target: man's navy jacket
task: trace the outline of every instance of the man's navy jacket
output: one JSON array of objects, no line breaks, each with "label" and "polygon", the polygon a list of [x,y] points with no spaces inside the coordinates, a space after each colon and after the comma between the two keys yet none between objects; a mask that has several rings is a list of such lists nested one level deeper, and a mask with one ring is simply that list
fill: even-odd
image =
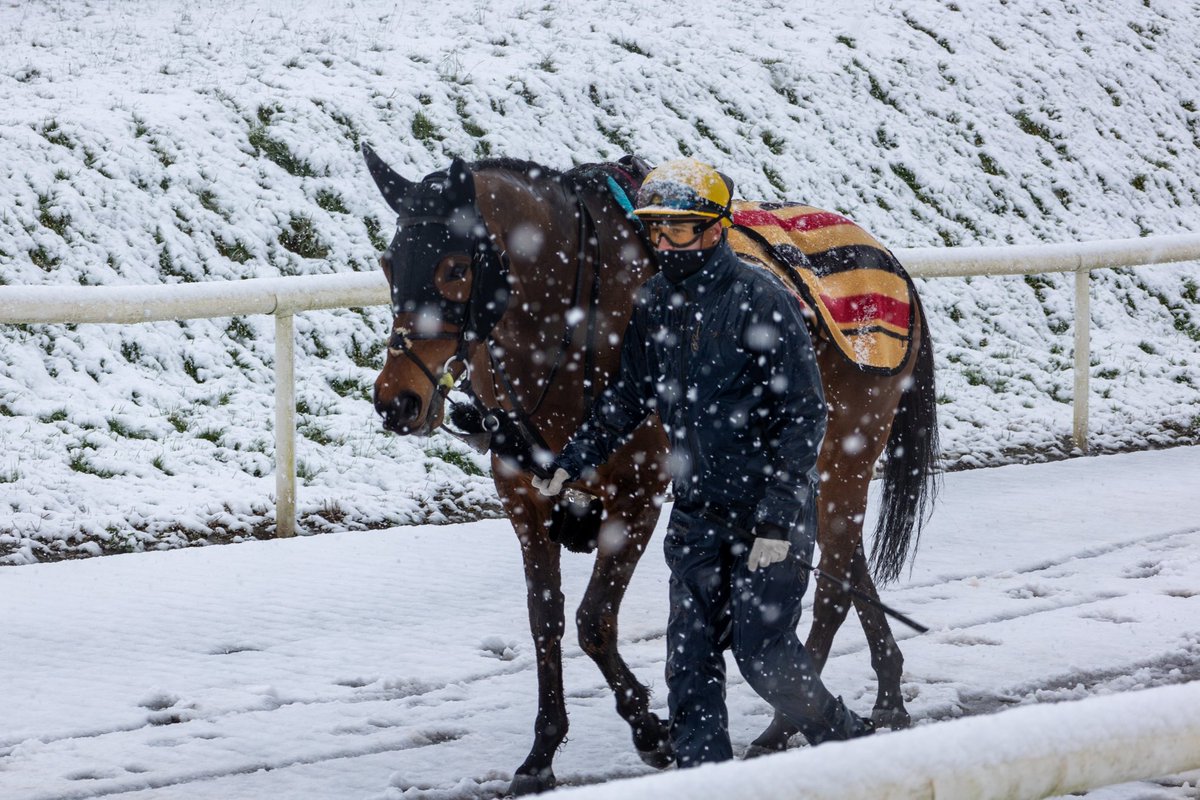
[{"label": "man's navy jacket", "polygon": [[784,538],[792,528],[815,540],[816,459],[826,426],[827,412],[812,344],[801,310],[801,301],[770,273],[743,263],[723,239],[704,268],[676,285],[659,273],[642,286],[623,341],[619,374],[598,399],[589,416],[554,463],[575,477],[605,461],[649,414],[657,412],[670,442],[670,466],[677,509],[704,510],[766,537]]}]

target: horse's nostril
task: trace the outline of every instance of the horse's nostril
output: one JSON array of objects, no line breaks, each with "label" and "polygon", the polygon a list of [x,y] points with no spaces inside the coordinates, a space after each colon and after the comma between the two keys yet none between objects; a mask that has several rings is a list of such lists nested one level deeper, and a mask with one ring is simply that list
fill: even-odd
[{"label": "horse's nostril", "polygon": [[405,392],[398,396],[394,403],[396,414],[399,418],[409,420],[415,420],[419,414],[421,409],[421,401],[416,395],[410,392]]},{"label": "horse's nostril", "polygon": [[388,401],[382,403],[376,395],[375,409],[383,419],[384,427],[397,432],[406,433],[413,427],[421,411],[422,405],[420,398],[412,392],[404,392]]}]

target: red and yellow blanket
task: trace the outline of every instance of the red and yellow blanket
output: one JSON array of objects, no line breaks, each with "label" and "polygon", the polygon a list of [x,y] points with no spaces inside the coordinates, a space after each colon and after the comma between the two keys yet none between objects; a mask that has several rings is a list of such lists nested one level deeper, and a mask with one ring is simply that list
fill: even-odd
[{"label": "red and yellow blanket", "polygon": [[742,258],[766,267],[799,293],[817,322],[818,334],[835,344],[846,357],[862,369],[890,374],[904,367],[911,345],[913,320],[911,280],[892,254],[867,232],[845,217],[808,206],[735,201],[732,208],[734,225],[729,235],[731,245]]}]

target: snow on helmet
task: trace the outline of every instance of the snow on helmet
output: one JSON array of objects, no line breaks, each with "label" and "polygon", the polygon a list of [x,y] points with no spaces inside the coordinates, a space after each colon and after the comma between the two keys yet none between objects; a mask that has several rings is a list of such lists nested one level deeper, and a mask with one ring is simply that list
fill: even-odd
[{"label": "snow on helmet", "polygon": [[730,209],[734,185],[732,180],[712,167],[690,157],[669,161],[652,170],[646,177],[638,193],[635,214],[645,220],[668,217],[704,218],[717,219],[726,227],[731,226]]}]

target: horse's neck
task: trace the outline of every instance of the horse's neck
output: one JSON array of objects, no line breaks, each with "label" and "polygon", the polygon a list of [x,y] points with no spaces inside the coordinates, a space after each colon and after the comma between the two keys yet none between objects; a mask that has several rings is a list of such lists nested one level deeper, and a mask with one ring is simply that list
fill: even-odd
[{"label": "horse's neck", "polygon": [[[512,293],[507,311],[491,337],[502,352],[493,364],[483,344],[475,346],[473,388],[484,401],[494,406],[515,407],[508,395],[514,395],[521,410],[532,415],[549,443],[557,448],[583,418],[585,399],[597,395],[616,366],[619,342],[636,287],[650,274],[645,264],[627,257],[629,242],[637,244],[637,237],[619,227],[628,224],[616,203],[593,197],[585,198],[588,220],[581,221],[579,199],[560,187],[541,185],[525,186],[511,176],[494,180],[478,177],[480,209],[492,232],[509,252]],[[562,349],[570,328],[570,344]],[[540,247],[529,247],[540,236]]]}]

